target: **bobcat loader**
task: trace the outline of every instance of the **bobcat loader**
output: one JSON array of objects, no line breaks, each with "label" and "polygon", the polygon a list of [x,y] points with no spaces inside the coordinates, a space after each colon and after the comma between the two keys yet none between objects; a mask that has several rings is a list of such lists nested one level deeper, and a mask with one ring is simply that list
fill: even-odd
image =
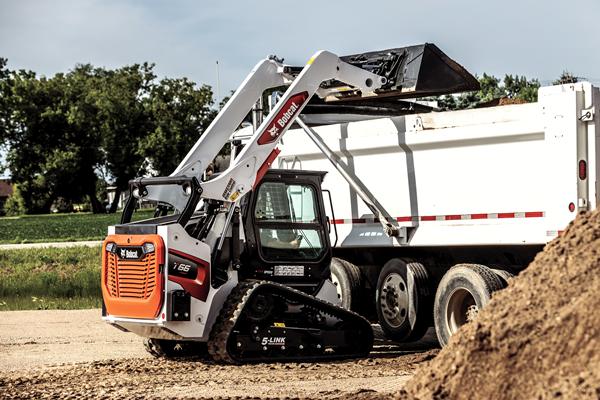
[{"label": "bobcat loader", "polygon": [[[298,122],[305,106],[359,108],[400,107],[400,99],[478,89],[477,80],[432,44],[421,45],[342,57],[320,50],[301,68],[290,66],[273,57],[259,62],[174,172],[168,177],[138,178],[130,181],[129,197],[119,225],[111,226],[102,248],[103,319],[114,327],[146,337],[146,347],[154,355],[168,357],[209,354],[215,361],[228,363],[327,360],[368,356],[373,344],[373,333],[370,323],[363,317],[339,306],[339,297],[330,275],[331,245],[328,232],[330,228],[321,187],[326,172],[269,169],[278,154],[277,145],[291,125]],[[205,179],[205,170],[266,90],[287,85],[286,91],[242,147],[234,145],[231,163],[225,171]],[[154,218],[131,222],[138,200],[155,201],[158,205]],[[379,216],[385,232],[399,241],[405,240],[407,232],[385,218],[375,201],[370,206]],[[255,106],[254,114],[259,121],[263,115]]]}]

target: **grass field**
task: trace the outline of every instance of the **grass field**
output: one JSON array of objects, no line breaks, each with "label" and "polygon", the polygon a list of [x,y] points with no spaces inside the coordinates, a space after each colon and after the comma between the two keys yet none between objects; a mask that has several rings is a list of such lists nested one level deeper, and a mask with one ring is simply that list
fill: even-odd
[{"label": "grass field", "polygon": [[[116,224],[120,221],[121,213],[113,214],[74,213],[76,214],[69,214],[31,215],[13,217],[0,217],[0,244],[49,242],[93,240],[102,240],[106,235],[108,226]],[[134,213],[134,219],[142,219],[152,217],[153,210],[144,210]]]},{"label": "grass field", "polygon": [[101,303],[100,276],[101,252],[100,247],[82,247],[31,249],[7,250],[0,250],[0,310],[41,309],[67,309],[99,307]]}]

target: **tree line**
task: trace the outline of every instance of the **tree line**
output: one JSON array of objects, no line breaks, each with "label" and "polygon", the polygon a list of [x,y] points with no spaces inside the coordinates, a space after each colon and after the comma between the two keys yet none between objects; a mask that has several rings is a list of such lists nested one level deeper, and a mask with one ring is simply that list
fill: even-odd
[{"label": "tree line", "polygon": [[[488,104],[495,105],[495,100],[502,99],[508,99],[515,103],[525,103],[537,101],[538,90],[541,86],[539,80],[535,79],[529,79],[524,76],[506,74],[503,79],[485,73],[478,79],[480,86],[480,91],[468,92],[457,95],[450,95],[440,96],[431,100],[436,100],[440,109],[445,110],[455,110],[473,108]],[[558,78],[552,81],[553,85],[565,84],[578,82],[580,78],[565,70]]]},{"label": "tree line", "polygon": [[[199,86],[186,78],[157,78],[152,63],[135,64],[115,69],[96,67],[89,64],[77,65],[68,73],[60,73],[48,78],[26,70],[8,70],[6,59],[0,57],[0,143],[6,154],[5,164],[0,169],[9,168],[15,192],[5,205],[7,213],[48,213],[52,207],[67,210],[77,203],[86,203],[94,213],[106,212],[106,185],[116,186],[115,201],[107,207],[109,212],[115,212],[120,194],[127,189],[129,179],[149,173],[166,176],[173,171],[216,115],[211,86],[205,85]],[[484,73],[479,79],[481,87],[480,91],[435,98],[440,108],[446,110],[470,108],[503,97],[527,102],[536,101],[539,81],[520,76],[506,75],[503,80]],[[555,83],[568,83],[578,81],[572,74],[565,72]]]},{"label": "tree line", "polygon": [[48,213],[53,204],[68,206],[74,203],[88,203],[94,213],[107,211],[102,202],[107,182],[117,187],[115,199],[109,210],[115,212],[120,192],[127,189],[129,180],[148,170],[160,175],[169,175],[215,116],[212,89],[206,85],[199,86],[186,78],[169,78],[157,79],[152,63],[135,64],[112,70],[86,64],[77,66],[67,73],[59,73],[50,78],[38,76],[32,71],[7,69],[7,59],[0,58],[0,141],[6,154],[6,163],[15,186],[15,193],[4,207],[13,213]]}]

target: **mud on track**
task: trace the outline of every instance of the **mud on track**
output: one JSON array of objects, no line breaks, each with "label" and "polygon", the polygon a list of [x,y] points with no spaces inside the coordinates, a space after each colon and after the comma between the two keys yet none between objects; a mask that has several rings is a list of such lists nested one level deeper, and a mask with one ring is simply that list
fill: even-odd
[{"label": "mud on track", "polygon": [[263,364],[240,366],[218,365],[211,362],[197,360],[169,361],[153,359],[145,353],[139,337],[118,331],[100,321],[100,310],[76,310],[72,311],[24,311],[0,313],[0,398],[152,398],[156,397],[191,398],[246,397],[335,398],[392,394],[401,389],[419,364],[434,357],[438,350],[432,337],[418,344],[399,346],[377,346],[369,359],[331,363],[314,363]]}]

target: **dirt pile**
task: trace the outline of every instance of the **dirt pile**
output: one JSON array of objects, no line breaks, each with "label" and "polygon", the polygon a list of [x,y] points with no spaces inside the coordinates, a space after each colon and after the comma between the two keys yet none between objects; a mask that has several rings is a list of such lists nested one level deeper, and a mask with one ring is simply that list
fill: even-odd
[{"label": "dirt pile", "polygon": [[525,271],[511,281],[508,288],[496,294],[474,323],[467,325],[455,335],[435,359],[419,368],[415,376],[407,385],[404,397],[423,399],[531,399],[562,398],[575,399],[600,398],[600,210],[592,213],[580,214],[561,236],[547,245]]}]

